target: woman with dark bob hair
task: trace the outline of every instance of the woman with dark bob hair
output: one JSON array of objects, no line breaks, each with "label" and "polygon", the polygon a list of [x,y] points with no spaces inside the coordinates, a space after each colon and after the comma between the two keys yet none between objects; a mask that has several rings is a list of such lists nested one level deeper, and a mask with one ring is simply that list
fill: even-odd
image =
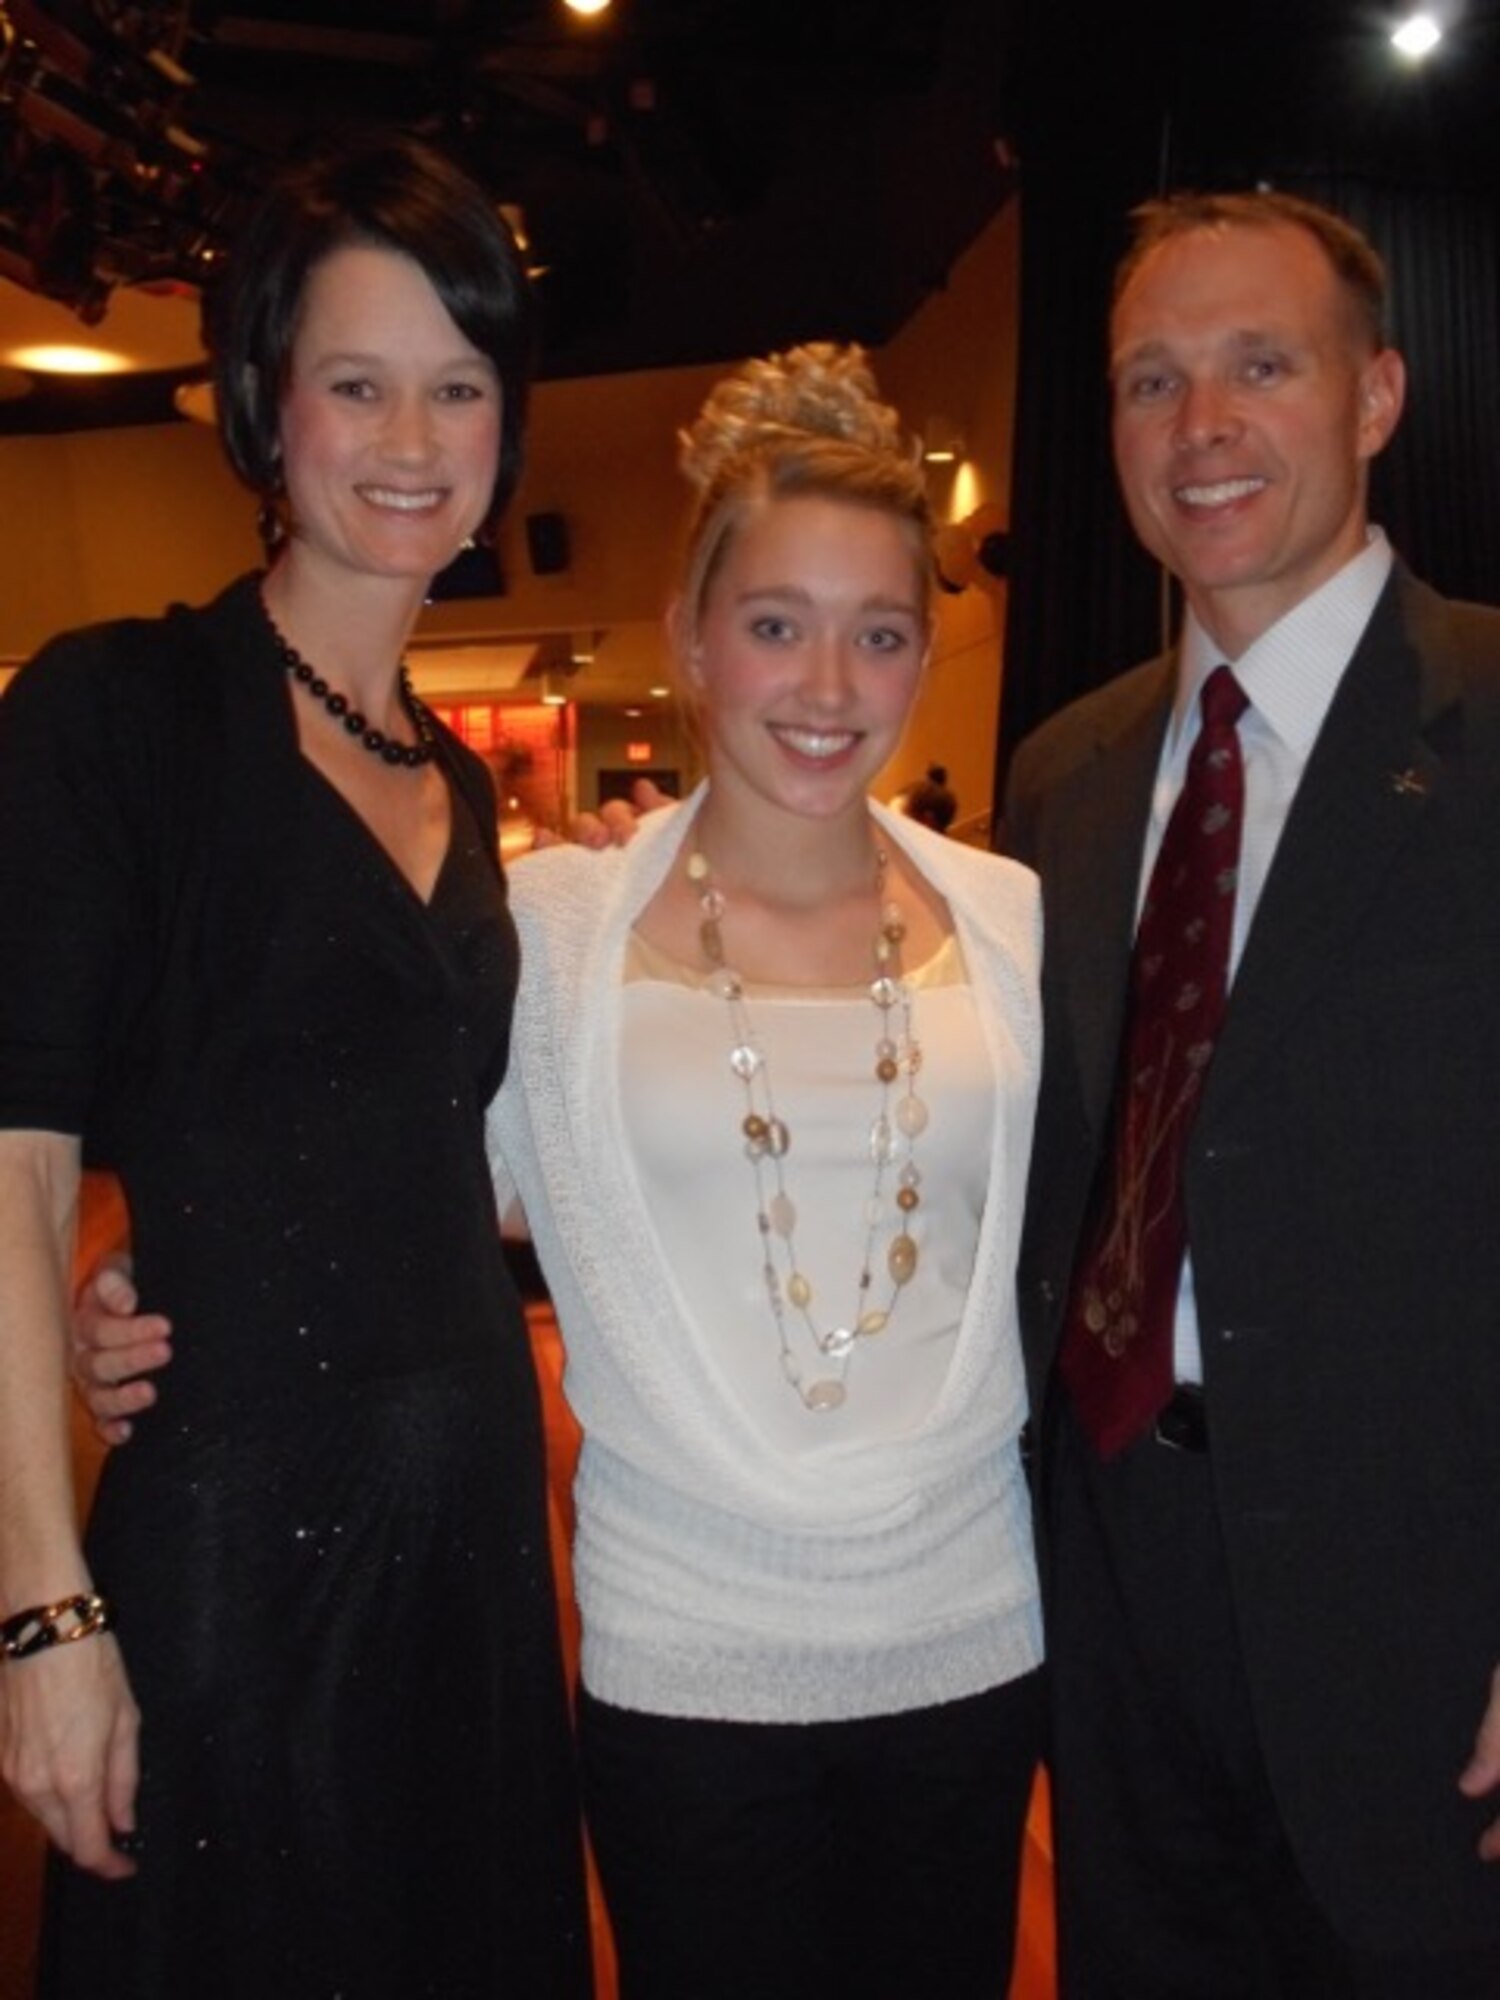
[{"label": "woman with dark bob hair", "polygon": [[[505,1068],[518,961],[485,770],[414,699],[401,656],[433,574],[493,522],[514,484],[523,437],[530,330],[526,283],[506,228],[478,187],[415,141],[359,140],[286,171],[244,227],[206,314],[224,446],[260,502],[273,562],[205,607],[64,635],[25,668],[0,707],[0,1639],[3,1774],[54,1840],[41,1991],[91,2000],[273,2000],[585,1996],[590,1981],[573,1768],[551,1582],[537,1391],[519,1305],[502,1263],[481,1118]],[[114,1168],[131,1206],[137,1282],[176,1333],[156,1419],[106,1467],[85,1540],[74,1523],[67,1450],[67,1268],[81,1166]]]}]

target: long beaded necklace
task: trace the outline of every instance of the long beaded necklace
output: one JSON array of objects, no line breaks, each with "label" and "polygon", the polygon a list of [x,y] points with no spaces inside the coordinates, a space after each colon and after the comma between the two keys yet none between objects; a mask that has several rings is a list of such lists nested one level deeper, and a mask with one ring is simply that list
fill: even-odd
[{"label": "long beaded necklace", "polygon": [[[700,945],[710,968],[708,988],[727,1003],[733,1033],[728,1064],[744,1088],[745,1108],[739,1129],[754,1176],[763,1279],[776,1330],[782,1375],[809,1411],[823,1415],[844,1405],[848,1364],[859,1342],[883,1332],[918,1263],[918,1247],[908,1228],[920,1201],[921,1174],[915,1160],[915,1142],[928,1124],[928,1108],[914,1088],[923,1057],[914,1031],[912,995],[903,974],[904,917],[899,904],[885,899],[888,854],[877,848],[875,890],[878,915],[869,996],[879,1018],[873,1070],[880,1097],[864,1142],[873,1176],[864,1211],[864,1238],[852,1312],[845,1322],[821,1327],[813,1316],[814,1292],[799,1259],[796,1239],[797,1211],[786,1184],[785,1160],[792,1143],[791,1128],[777,1109],[767,1057],[746,1003],[744,978],[727,962],[721,926],[727,903],[701,850],[692,850],[685,869],[700,902]],[[885,1194],[894,1169],[894,1230],[883,1257],[890,1288],[883,1305],[872,1303],[877,1236],[890,1215]],[[802,1324],[816,1358],[810,1378],[792,1343],[792,1315]]]},{"label": "long beaded necklace", "polygon": [[282,634],[262,596],[260,604],[284,667],[362,746],[389,766],[417,769],[432,761],[436,752],[436,737],[429,718],[415,694],[404,659],[397,668],[400,700],[418,739],[416,745],[403,745],[369,723],[367,717],[352,705],[348,697],[334,689]]}]

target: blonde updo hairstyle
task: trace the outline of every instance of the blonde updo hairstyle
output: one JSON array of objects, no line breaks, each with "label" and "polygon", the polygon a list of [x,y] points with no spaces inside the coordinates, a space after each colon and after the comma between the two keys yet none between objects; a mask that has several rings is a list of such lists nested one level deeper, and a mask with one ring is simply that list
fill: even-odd
[{"label": "blonde updo hairstyle", "polygon": [[671,612],[671,634],[682,661],[691,656],[707,594],[737,530],[755,505],[781,498],[811,494],[895,514],[908,524],[924,624],[929,620],[933,572],[930,514],[918,443],[904,436],[896,410],[882,402],[864,350],[856,345],[812,343],[748,362],[714,387],[693,424],[679,434],[679,465],[698,495],[688,532],[678,591]]}]

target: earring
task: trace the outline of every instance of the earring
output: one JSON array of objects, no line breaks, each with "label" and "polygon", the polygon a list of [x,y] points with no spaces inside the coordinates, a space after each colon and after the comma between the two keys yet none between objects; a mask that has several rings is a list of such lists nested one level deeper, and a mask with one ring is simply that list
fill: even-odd
[{"label": "earring", "polygon": [[257,531],[265,555],[268,560],[277,552],[288,536],[288,526],[278,499],[267,497],[261,503],[257,516]]}]

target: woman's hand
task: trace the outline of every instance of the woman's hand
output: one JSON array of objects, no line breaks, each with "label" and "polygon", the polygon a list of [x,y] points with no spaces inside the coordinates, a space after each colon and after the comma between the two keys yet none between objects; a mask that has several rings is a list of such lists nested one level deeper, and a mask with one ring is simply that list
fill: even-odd
[{"label": "woman's hand", "polygon": [[134,1831],[138,1760],[139,1714],[130,1691],[118,1645],[105,1633],[54,1646],[29,1658],[0,1662],[0,1774],[19,1800],[40,1820],[51,1840],[80,1867],[112,1881],[135,1873],[135,1863],[114,1843]]},{"label": "woman's hand", "polygon": [[72,1378],[102,1439],[113,1446],[126,1442],[132,1434],[132,1419],[156,1401],[157,1389],[147,1376],[166,1365],[171,1357],[171,1324],[162,1314],[139,1314],[129,1258],[117,1252],[102,1260],[86,1277],[74,1300],[70,1362]]}]

